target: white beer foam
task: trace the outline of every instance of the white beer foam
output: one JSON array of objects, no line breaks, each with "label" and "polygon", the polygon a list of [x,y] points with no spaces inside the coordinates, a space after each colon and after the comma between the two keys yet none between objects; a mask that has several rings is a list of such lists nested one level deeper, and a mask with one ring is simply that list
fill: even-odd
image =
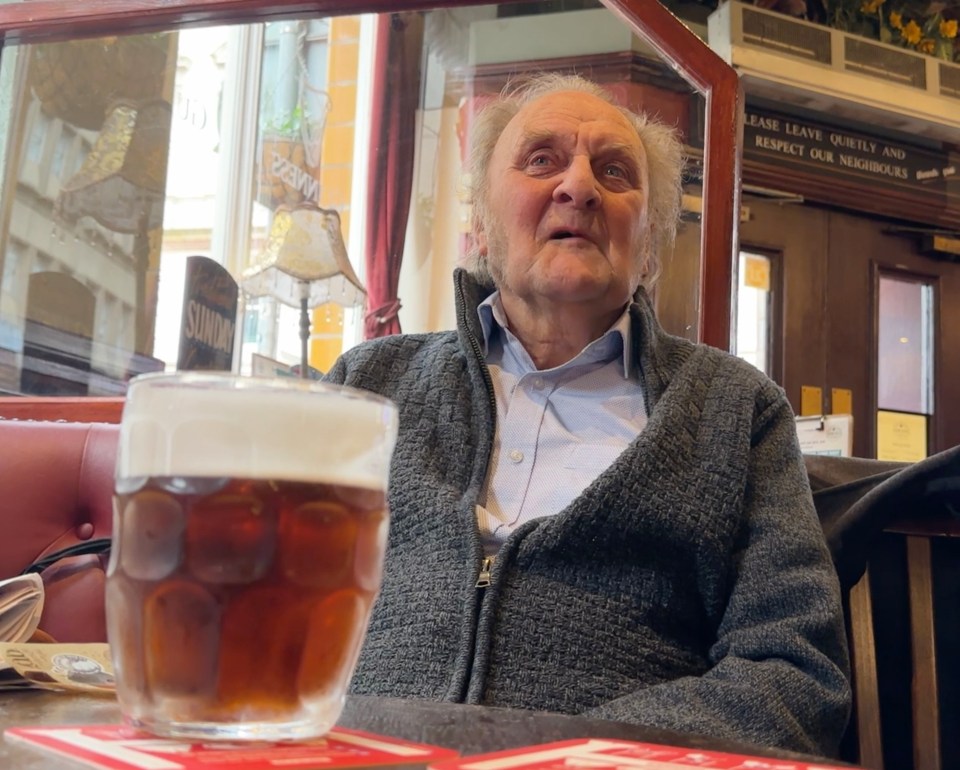
[{"label": "white beer foam", "polygon": [[391,403],[327,386],[285,384],[279,387],[264,380],[236,378],[234,387],[224,388],[177,384],[172,377],[156,376],[134,381],[128,392],[122,420],[118,478],[155,476],[222,477],[335,483],[374,489],[385,488],[390,458],[397,431],[396,409]]}]

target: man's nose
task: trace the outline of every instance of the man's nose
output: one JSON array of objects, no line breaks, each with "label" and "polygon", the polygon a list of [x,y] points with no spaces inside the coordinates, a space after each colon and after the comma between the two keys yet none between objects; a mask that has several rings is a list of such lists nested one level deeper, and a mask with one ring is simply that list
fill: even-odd
[{"label": "man's nose", "polygon": [[598,183],[589,160],[581,156],[575,156],[563,173],[554,192],[554,200],[558,202],[571,203],[578,208],[594,209],[600,206],[600,192]]}]

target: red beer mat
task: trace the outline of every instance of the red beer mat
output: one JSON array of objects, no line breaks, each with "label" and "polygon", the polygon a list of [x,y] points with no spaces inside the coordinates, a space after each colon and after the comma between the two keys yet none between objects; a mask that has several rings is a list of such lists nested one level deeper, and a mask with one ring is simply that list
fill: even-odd
[{"label": "red beer mat", "polygon": [[4,733],[6,740],[24,743],[94,767],[112,770],[209,770],[214,767],[223,770],[276,770],[280,768],[312,769],[411,764],[424,765],[433,761],[458,756],[456,751],[364,732],[336,728],[321,739],[290,743],[208,743],[161,739],[123,725],[89,725],[6,729]]},{"label": "red beer mat", "polygon": [[525,747],[517,749],[436,762],[430,765],[430,770],[684,770],[690,768],[709,768],[717,770],[842,770],[838,767],[825,763],[812,763],[788,759],[769,758],[622,740],[580,739]]}]

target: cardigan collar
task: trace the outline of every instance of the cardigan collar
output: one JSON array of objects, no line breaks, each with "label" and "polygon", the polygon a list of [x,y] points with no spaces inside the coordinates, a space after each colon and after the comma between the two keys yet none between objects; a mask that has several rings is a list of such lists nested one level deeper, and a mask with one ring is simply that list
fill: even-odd
[{"label": "cardigan collar", "polygon": [[[652,302],[646,290],[641,286],[634,296],[629,308],[632,325],[633,362],[644,390],[648,415],[668,385],[667,370],[675,370],[677,356],[687,357],[692,349],[692,343],[668,335],[662,328],[656,318]],[[457,268],[454,273],[454,285],[457,323],[460,338],[465,350],[473,349],[482,353],[483,332],[477,311],[478,305],[496,289],[492,283],[481,281],[464,268]]]}]

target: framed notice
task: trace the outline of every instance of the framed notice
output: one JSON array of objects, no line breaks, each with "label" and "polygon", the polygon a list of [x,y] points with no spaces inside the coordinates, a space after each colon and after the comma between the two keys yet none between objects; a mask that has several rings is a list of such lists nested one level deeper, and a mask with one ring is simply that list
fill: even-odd
[{"label": "framed notice", "polygon": [[797,434],[801,449],[804,454],[825,455],[844,457],[852,457],[853,423],[853,417],[849,415],[816,415],[796,418]]},{"label": "framed notice", "polygon": [[877,460],[903,462],[916,462],[928,457],[927,415],[877,410]]}]

